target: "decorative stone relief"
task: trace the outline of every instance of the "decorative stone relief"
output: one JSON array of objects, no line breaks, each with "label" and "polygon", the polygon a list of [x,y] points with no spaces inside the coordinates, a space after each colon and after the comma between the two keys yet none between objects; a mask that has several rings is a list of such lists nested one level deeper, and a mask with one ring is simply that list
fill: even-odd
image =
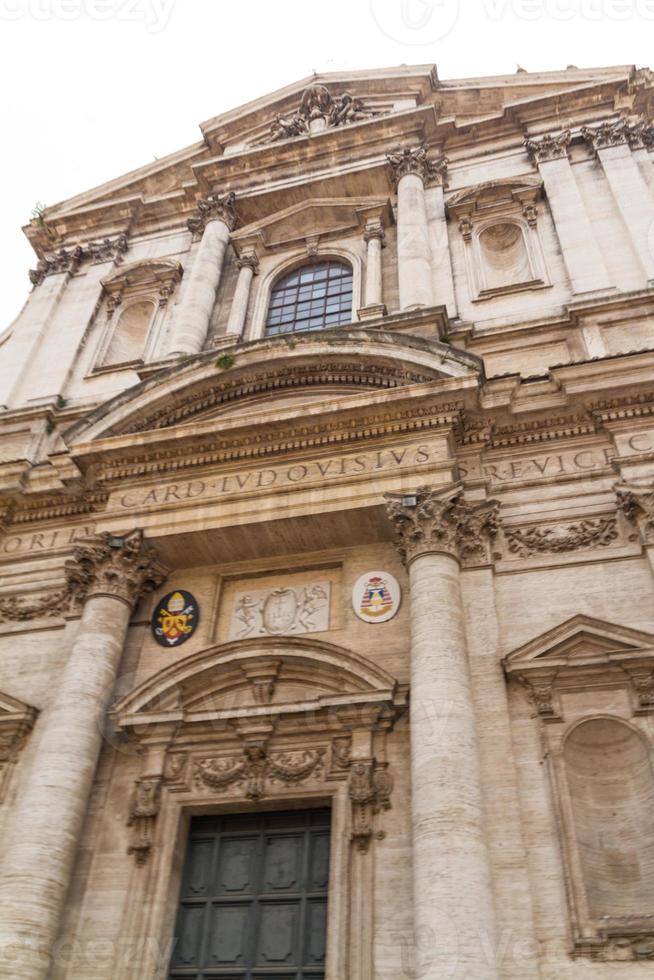
[{"label": "decorative stone relief", "polygon": [[608,546],[618,538],[618,528],[616,518],[601,518],[583,520],[568,525],[551,527],[505,528],[504,535],[509,552],[522,558],[538,554],[558,554],[577,550]]},{"label": "decorative stone relief", "polygon": [[69,586],[86,595],[111,595],[133,605],[145,594],[158,588],[166,578],[167,571],[159,562],[155,551],[146,544],[142,532],[138,529],[120,537],[106,531],[74,549],[74,558],[65,563]]},{"label": "decorative stone relief", "polygon": [[525,138],[524,143],[525,147],[531,158],[534,163],[538,164],[568,157],[568,148],[572,138],[570,130],[566,130],[555,136],[548,134],[541,137]]},{"label": "decorative stone relief", "polygon": [[235,208],[236,195],[231,192],[225,195],[213,193],[199,200],[197,204],[197,215],[188,219],[187,226],[195,237],[200,237],[209,222],[216,220],[223,221],[232,232],[238,224],[238,219]]},{"label": "decorative stone relief", "polygon": [[387,155],[388,168],[394,188],[397,190],[400,180],[405,176],[414,174],[420,177],[426,186],[443,185],[446,181],[448,160],[446,157],[434,160],[427,157],[428,148],[425,143],[420,146],[403,148]]},{"label": "decorative stone relief", "polygon": [[332,96],[325,85],[312,85],[305,90],[302,96],[299,108],[293,113],[287,116],[276,113],[269,133],[262,142],[269,143],[300,136],[330,128],[339,127],[373,118],[382,114],[368,108],[362,100],[346,92],[339,96]]},{"label": "decorative stone relief", "polygon": [[491,545],[499,529],[499,502],[492,500],[471,504],[464,502],[462,489],[435,490],[430,486],[418,488],[415,492],[399,495],[386,493],[388,517],[395,526],[399,553],[406,564],[423,554],[434,552],[448,553],[457,558],[465,565],[485,564],[491,561]]},{"label": "decorative stone relief", "polygon": [[137,864],[142,865],[147,861],[152,847],[154,825],[160,809],[162,776],[143,777],[136,781],[128,824],[132,829],[132,841],[128,848],[128,853],[135,856]]},{"label": "decorative stone relief", "polygon": [[324,749],[292,749],[284,752],[268,754],[262,745],[250,745],[245,747],[242,757],[215,757],[202,759],[195,763],[194,778],[196,786],[204,786],[216,790],[222,790],[231,786],[244,787],[245,797],[257,801],[267,793],[267,783],[276,784],[297,785],[312,776],[322,776]]},{"label": "decorative stone relief", "polygon": [[353,761],[350,766],[348,785],[349,796],[352,803],[352,839],[358,849],[363,852],[368,850],[373,834],[373,814],[391,808],[390,797],[393,786],[393,781],[387,767],[387,763],[378,763],[375,759]]},{"label": "decorative stone relief", "polygon": [[312,632],[321,632],[329,629],[330,582],[325,580],[303,586],[275,588],[238,593],[235,598],[229,639],[240,639],[257,636],[294,635]]},{"label": "decorative stone relief", "polygon": [[37,262],[36,268],[29,271],[29,277],[32,284],[36,286],[42,283],[46,276],[62,273],[74,273],[83,262],[90,261],[93,265],[108,262],[120,263],[124,254],[128,251],[129,245],[126,234],[121,234],[115,239],[106,238],[100,243],[91,242],[83,245],[76,246],[70,249],[62,248],[56,252],[47,254]]},{"label": "decorative stone relief", "polygon": [[654,144],[654,126],[643,120],[631,122],[625,119],[620,119],[612,122],[607,121],[596,127],[585,127],[581,128],[581,134],[591,148],[597,151],[614,146],[626,144],[632,149],[651,148]]},{"label": "decorative stone relief", "polygon": [[644,544],[654,544],[654,487],[627,483],[616,485],[615,490],[618,508],[629,522],[637,528]]}]

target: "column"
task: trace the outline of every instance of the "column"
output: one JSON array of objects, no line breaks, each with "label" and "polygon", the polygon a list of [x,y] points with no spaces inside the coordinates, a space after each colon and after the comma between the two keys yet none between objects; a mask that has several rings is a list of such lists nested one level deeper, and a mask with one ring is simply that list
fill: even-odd
[{"label": "column", "polygon": [[389,497],[388,514],[396,529],[399,549],[409,573],[411,610],[411,755],[415,953],[415,977],[421,980],[440,980],[444,977],[460,980],[497,980],[495,926],[488,847],[484,829],[478,742],[471,692],[460,579],[460,564],[463,556],[487,555],[496,520],[496,502],[464,503],[459,486],[437,491],[427,487],[410,494]]},{"label": "column", "polygon": [[243,336],[253,277],[258,273],[259,265],[258,257],[255,251],[249,249],[242,251],[237,260],[237,265],[239,269],[239,273],[226,330],[226,335],[233,336],[235,341]]},{"label": "column", "polygon": [[140,531],[121,537],[105,533],[78,547],[67,569],[70,593],[86,595],[77,636],[53,699],[38,721],[34,734],[40,740],[5,830],[6,848],[0,881],[0,979],[45,980],[49,970],[50,958],[57,936],[102,741],[103,716],[112,693],[132,609],[141,595],[159,586],[166,575],[151,549],[145,545]]},{"label": "column", "polygon": [[365,285],[365,305],[357,311],[360,320],[379,317],[385,315],[387,311],[383,301],[382,274],[382,248],[386,245],[384,228],[380,220],[374,219],[366,223],[363,237],[367,245]]},{"label": "column", "polygon": [[237,219],[234,207],[235,195],[231,193],[224,196],[213,194],[198,203],[199,216],[188,220],[189,229],[196,235],[202,234],[194,258],[170,340],[169,354],[195,354],[201,351],[205,341],[221,275],[224,258],[231,231],[236,227]]},{"label": "column", "polygon": [[566,131],[555,137],[550,135],[525,140],[525,146],[532,159],[538,166],[552,213],[564,260],[571,281],[573,293],[580,294],[609,289],[611,285],[606,268],[568,158],[568,146],[571,140],[570,132]]},{"label": "column", "polygon": [[654,282],[654,196],[632,154],[632,149],[643,148],[643,134],[637,125],[630,125],[623,120],[613,123],[606,123],[594,128],[584,127],[581,132],[584,138],[594,151],[600,162],[647,281]]},{"label": "column", "polygon": [[391,177],[397,193],[397,246],[400,307],[402,311],[434,306],[434,295],[432,275],[432,256],[429,237],[429,228],[425,192],[425,185],[441,178],[446,170],[446,160],[433,161],[427,159],[425,145],[417,148],[407,148],[387,156]]}]

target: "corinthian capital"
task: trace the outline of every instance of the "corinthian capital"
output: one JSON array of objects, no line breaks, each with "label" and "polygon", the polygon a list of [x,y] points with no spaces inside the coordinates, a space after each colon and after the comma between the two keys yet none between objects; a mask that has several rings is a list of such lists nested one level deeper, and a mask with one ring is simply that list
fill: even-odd
[{"label": "corinthian capital", "polygon": [[562,158],[567,158],[568,152],[568,147],[571,141],[571,132],[566,130],[555,136],[548,134],[538,138],[528,138],[523,141],[526,149],[534,163],[538,164]]},{"label": "corinthian capital", "polygon": [[414,492],[401,495],[387,495],[387,515],[395,527],[399,553],[407,566],[417,557],[431,553],[448,553],[465,565],[488,564],[491,560],[491,545],[499,525],[499,502],[492,500],[468,504],[463,498],[461,485],[435,491],[432,487],[420,487]]},{"label": "corinthian capital", "polygon": [[223,221],[232,232],[239,221],[234,207],[236,198],[235,193],[231,192],[225,195],[211,194],[199,200],[197,206],[198,214],[187,221],[187,225],[194,235],[202,234],[208,223],[214,220]]},{"label": "corinthian capital", "polygon": [[654,544],[654,486],[646,486],[624,483],[615,486],[618,509],[624,514],[625,518],[639,530],[642,541],[646,544]]},{"label": "corinthian capital", "polygon": [[133,606],[141,597],[157,588],[166,579],[167,571],[159,562],[155,550],[145,543],[142,531],[136,530],[122,536],[115,535],[105,532],[83,542],[74,550],[73,557],[65,564],[69,591],[79,600],[96,595],[108,595],[122,600]]},{"label": "corinthian capital", "polygon": [[638,144],[642,145],[642,134],[637,126],[629,124],[625,119],[609,122],[605,122],[596,127],[582,127],[581,134],[591,148],[596,151],[615,146],[626,144],[636,149]]},{"label": "corinthian capital", "polygon": [[427,146],[423,144],[418,147],[409,147],[387,154],[387,162],[393,186],[396,190],[402,177],[412,174],[419,176],[425,185],[442,185],[446,179],[448,159],[444,157],[437,160],[427,159]]}]

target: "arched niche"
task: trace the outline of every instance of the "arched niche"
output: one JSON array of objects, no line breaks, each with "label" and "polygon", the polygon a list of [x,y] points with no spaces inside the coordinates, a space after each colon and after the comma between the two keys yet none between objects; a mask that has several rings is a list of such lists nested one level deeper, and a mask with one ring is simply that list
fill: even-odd
[{"label": "arched niche", "polygon": [[582,721],[569,732],[563,746],[563,758],[569,797],[573,835],[583,876],[589,914],[594,919],[654,915],[654,775],[649,748],[641,734],[619,718],[601,717]]}]

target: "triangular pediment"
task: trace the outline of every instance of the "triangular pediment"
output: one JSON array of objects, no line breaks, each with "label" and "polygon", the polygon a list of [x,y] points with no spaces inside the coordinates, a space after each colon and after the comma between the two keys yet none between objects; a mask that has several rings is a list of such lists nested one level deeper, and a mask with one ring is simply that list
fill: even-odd
[{"label": "triangular pediment", "polygon": [[577,615],[525,644],[509,654],[503,662],[508,675],[528,670],[608,663],[654,656],[654,634],[637,630],[584,615]]}]

